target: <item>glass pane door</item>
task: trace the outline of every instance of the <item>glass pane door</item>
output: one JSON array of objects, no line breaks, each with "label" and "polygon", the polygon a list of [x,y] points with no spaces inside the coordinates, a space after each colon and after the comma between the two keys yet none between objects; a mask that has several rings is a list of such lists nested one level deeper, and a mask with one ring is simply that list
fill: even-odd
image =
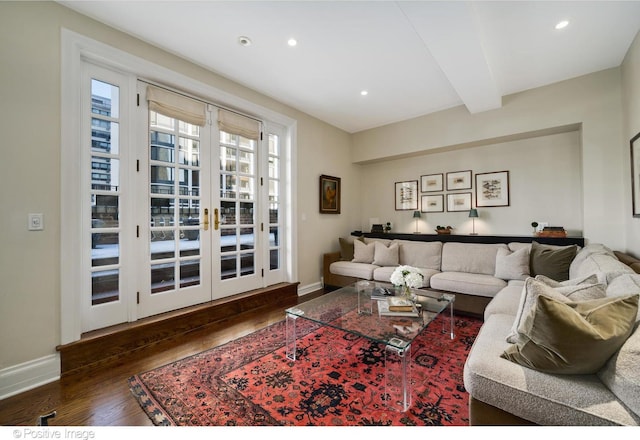
[{"label": "glass pane door", "polygon": [[257,141],[220,131],[220,209],[219,213],[220,229],[220,280],[227,280],[255,276],[257,268],[261,266],[256,259],[257,230],[256,217],[256,169]]}]

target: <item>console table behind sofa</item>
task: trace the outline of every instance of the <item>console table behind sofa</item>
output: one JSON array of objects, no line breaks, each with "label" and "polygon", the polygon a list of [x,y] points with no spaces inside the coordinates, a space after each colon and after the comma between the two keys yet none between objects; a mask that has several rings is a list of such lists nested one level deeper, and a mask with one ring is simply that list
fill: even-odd
[{"label": "console table behind sofa", "polygon": [[563,246],[572,245],[584,246],[585,239],[582,237],[548,237],[526,236],[494,235],[467,235],[445,234],[423,234],[413,233],[409,234],[399,233],[362,233],[354,232],[350,235],[359,236],[363,236],[369,238],[423,241],[459,242],[466,243],[502,243],[507,244],[513,242],[531,243],[533,241],[543,244]]}]

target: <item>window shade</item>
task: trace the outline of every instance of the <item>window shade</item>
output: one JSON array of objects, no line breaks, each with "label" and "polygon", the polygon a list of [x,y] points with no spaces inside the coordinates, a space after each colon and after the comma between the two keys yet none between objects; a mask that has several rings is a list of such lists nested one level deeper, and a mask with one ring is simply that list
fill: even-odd
[{"label": "window shade", "polygon": [[260,130],[260,123],[253,119],[222,109],[220,109],[218,113],[218,122],[220,130],[224,131],[228,133],[242,136],[249,139],[259,140]]},{"label": "window shade", "polygon": [[206,104],[202,102],[153,86],[147,86],[147,99],[149,103],[149,109],[170,117],[178,119],[199,126],[204,126],[206,121]]}]

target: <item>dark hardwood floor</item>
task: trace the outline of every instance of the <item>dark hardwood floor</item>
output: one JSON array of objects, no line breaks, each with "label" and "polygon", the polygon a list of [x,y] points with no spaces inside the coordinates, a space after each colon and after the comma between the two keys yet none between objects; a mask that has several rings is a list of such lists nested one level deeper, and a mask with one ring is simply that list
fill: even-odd
[{"label": "dark hardwood floor", "polygon": [[[285,307],[275,306],[271,308],[245,312],[239,315],[167,340],[149,347],[139,349],[125,357],[118,358],[111,363],[94,368],[84,368],[64,375],[61,379],[0,401],[0,425],[6,426],[23,425],[36,425],[40,416],[56,410],[56,416],[48,421],[49,426],[151,426],[151,422],[132,395],[126,381],[132,375],[152,369],[225,343],[253,332],[283,319]],[[321,290],[299,298],[297,302],[303,302],[321,295],[325,292]]]}]

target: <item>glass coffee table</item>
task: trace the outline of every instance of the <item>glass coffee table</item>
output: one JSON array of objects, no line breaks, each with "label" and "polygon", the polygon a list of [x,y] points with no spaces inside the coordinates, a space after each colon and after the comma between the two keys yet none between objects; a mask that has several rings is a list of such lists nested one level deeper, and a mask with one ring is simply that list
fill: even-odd
[{"label": "glass coffee table", "polygon": [[[393,289],[392,284],[370,281],[367,290],[357,287],[358,283],[330,292],[286,310],[286,352],[289,359],[296,361],[296,342],[301,332],[300,321],[307,321],[322,326],[327,326],[360,336],[385,346],[385,379],[386,405],[390,408],[404,412],[411,406],[411,342],[439,315],[449,309],[450,337],[454,339],[454,322],[453,311],[454,295],[427,289],[412,289],[411,293],[419,312],[417,317],[403,316],[380,316],[378,309],[378,300],[371,299],[371,291],[373,287]],[[444,319],[441,332],[447,333]]]}]

